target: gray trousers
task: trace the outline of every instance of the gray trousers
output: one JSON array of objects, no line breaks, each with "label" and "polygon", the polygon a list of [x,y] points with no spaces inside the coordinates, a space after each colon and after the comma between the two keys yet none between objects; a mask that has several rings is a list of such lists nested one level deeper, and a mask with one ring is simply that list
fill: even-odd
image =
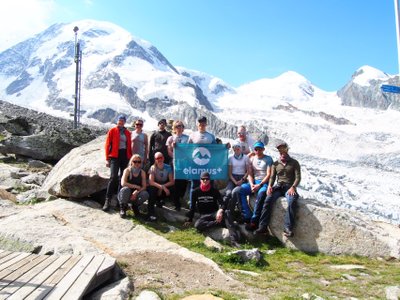
[{"label": "gray trousers", "polygon": [[143,204],[143,203],[149,199],[149,195],[147,191],[146,190],[139,192],[139,193],[135,201],[130,200],[130,198],[134,190],[128,187],[122,187],[118,195],[118,199],[120,206],[121,207],[125,207],[128,203],[132,203],[134,205],[138,207]]}]

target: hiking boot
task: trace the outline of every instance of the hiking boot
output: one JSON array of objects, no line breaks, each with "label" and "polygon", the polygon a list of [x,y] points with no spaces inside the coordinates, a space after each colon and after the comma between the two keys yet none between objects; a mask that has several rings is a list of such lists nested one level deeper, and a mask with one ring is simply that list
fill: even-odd
[{"label": "hiking boot", "polygon": [[110,206],[110,199],[107,199],[106,197],[104,205],[102,209],[105,213],[106,212],[109,210]]},{"label": "hiking boot", "polygon": [[287,237],[291,237],[295,234],[292,233],[294,232],[290,230],[291,229],[285,228],[283,232],[283,235]]},{"label": "hiking boot", "polygon": [[264,228],[265,227],[262,227],[258,228],[258,229],[254,231],[254,235],[268,235],[269,233],[268,234],[268,229],[266,227]]},{"label": "hiking boot", "polygon": [[231,247],[236,248],[241,248],[241,246],[237,241],[233,240],[230,242]]},{"label": "hiking boot", "polygon": [[142,215],[139,210],[138,206],[134,205],[132,205],[132,209],[134,213],[135,217],[140,218],[138,217],[142,217]]},{"label": "hiking boot", "polygon": [[175,211],[180,212],[181,211],[181,207],[179,206],[175,206]]},{"label": "hiking boot", "polygon": [[258,227],[256,224],[251,222],[252,223],[249,223],[245,225],[245,229],[248,231],[255,231]]},{"label": "hiking boot", "polygon": [[156,205],[158,208],[162,208],[164,205],[164,201],[162,200],[158,201],[157,201]]},{"label": "hiking boot", "polygon": [[126,217],[126,213],[124,209],[121,209],[119,213],[119,214],[121,218],[125,218]]},{"label": "hiking boot", "polygon": [[156,222],[157,221],[157,217],[152,215],[150,215],[149,217],[148,215],[148,220],[152,222]]}]

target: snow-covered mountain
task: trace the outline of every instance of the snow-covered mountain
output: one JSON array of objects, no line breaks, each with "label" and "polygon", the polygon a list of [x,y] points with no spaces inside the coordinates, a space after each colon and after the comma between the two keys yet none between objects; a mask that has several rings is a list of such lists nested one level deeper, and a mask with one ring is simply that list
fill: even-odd
[{"label": "snow-covered mountain", "polygon": [[274,144],[277,139],[284,139],[289,143],[292,155],[300,160],[303,176],[300,192],[304,198],[364,212],[374,218],[400,223],[400,128],[396,125],[400,117],[400,106],[396,96],[382,93],[380,89],[381,84],[400,84],[398,76],[391,76],[368,66],[363,66],[354,73],[348,84],[337,93],[323,91],[299,74],[290,71],[270,80],[266,78],[234,88],[226,84],[223,80],[198,71],[174,66],[150,43],[136,37],[116,25],[104,22],[86,20],[70,24],[56,24],[39,34],[5,51],[0,54],[0,98],[19,105],[69,118],[73,109],[75,77],[73,25],[79,27],[79,38],[83,52],[81,106],[83,122],[107,123],[113,120],[118,113],[126,113],[131,119],[138,117],[146,119],[145,129],[156,128],[156,120],[162,117],[185,120],[188,128],[194,128],[198,114],[206,114],[211,121],[210,130],[220,137],[234,138],[237,125],[246,124],[255,138],[262,137],[267,133],[269,141],[266,152],[276,158]]}]

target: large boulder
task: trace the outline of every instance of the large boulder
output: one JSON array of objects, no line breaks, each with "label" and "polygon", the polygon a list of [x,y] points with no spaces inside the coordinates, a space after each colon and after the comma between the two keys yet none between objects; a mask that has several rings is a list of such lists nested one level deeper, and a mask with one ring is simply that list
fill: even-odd
[{"label": "large boulder", "polygon": [[72,150],[57,163],[47,177],[41,188],[58,197],[75,198],[83,198],[103,190],[107,187],[109,176],[109,168],[105,166],[104,148],[105,136],[101,136],[86,144]]},{"label": "large boulder", "polygon": [[296,223],[293,237],[287,238],[283,235],[283,229],[284,217],[287,205],[285,198],[280,198],[274,205],[270,226],[270,231],[288,247],[301,250],[307,252],[319,252],[336,255],[341,254],[354,254],[362,256],[375,257],[391,257],[400,258],[400,227],[387,223],[372,221],[365,216],[356,212],[325,206],[315,203],[309,199],[299,199],[297,206]]},{"label": "large boulder", "polygon": [[2,138],[0,140],[0,153],[19,155],[45,161],[58,161],[72,149],[88,142],[100,135],[105,133],[105,129],[85,126],[82,126],[77,129],[73,129],[73,122],[65,119],[54,117],[44,113],[41,113],[14,105],[4,101],[0,101],[2,109],[0,113],[0,130]]}]

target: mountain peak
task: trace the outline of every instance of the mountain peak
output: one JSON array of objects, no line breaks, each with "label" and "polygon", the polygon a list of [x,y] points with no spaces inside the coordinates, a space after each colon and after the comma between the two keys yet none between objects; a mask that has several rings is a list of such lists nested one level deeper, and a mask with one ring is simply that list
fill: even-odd
[{"label": "mountain peak", "polygon": [[365,65],[361,67],[352,75],[352,78],[353,82],[361,86],[369,86],[371,80],[386,80],[391,77],[388,74],[368,65]]}]

